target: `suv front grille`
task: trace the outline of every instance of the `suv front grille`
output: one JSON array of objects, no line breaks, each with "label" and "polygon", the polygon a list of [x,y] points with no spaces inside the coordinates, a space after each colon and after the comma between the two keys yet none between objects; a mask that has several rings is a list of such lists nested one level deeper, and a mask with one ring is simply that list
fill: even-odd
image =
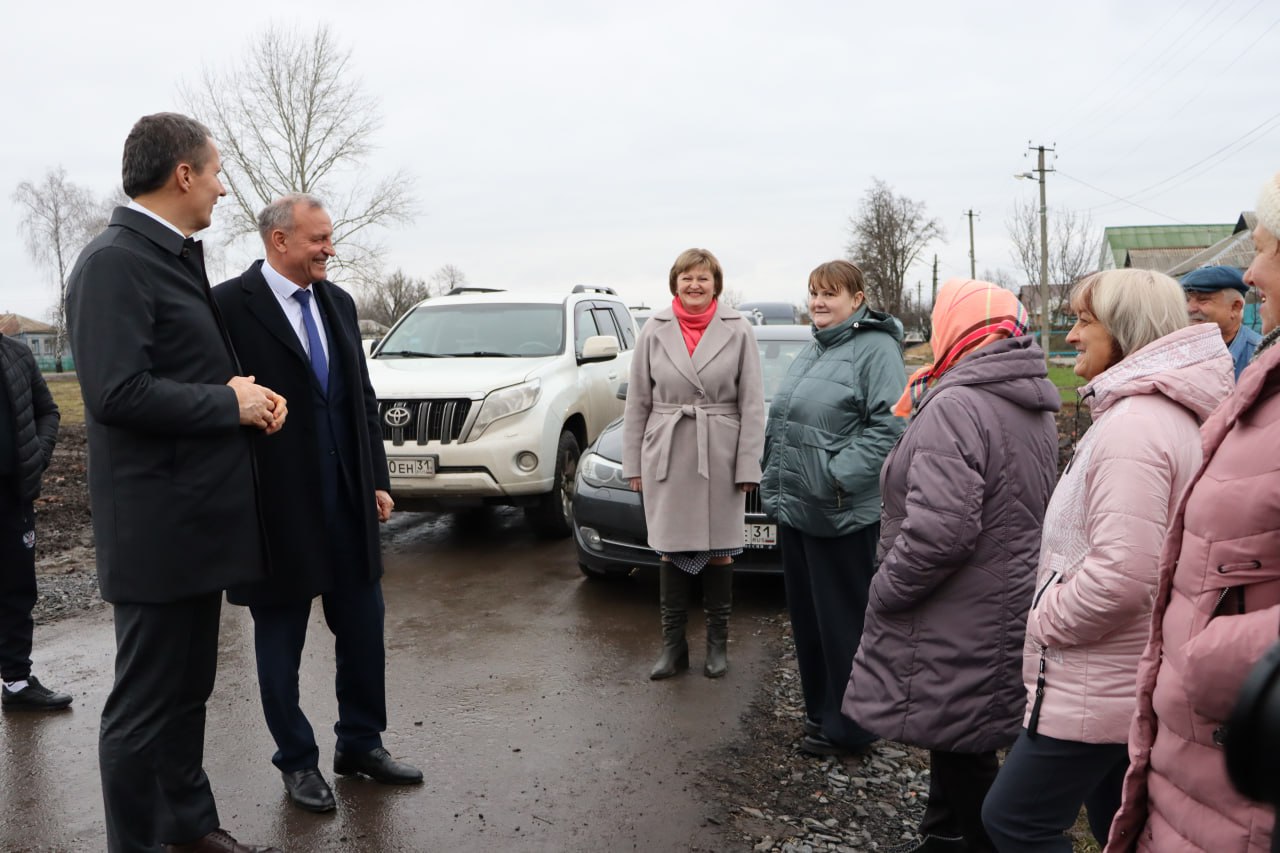
[{"label": "suv front grille", "polygon": [[[464,398],[401,401],[395,400],[379,400],[378,413],[383,439],[399,446],[409,442],[421,445],[434,440],[446,444],[458,440],[469,413],[472,401]],[[394,416],[387,418],[390,411]]]}]

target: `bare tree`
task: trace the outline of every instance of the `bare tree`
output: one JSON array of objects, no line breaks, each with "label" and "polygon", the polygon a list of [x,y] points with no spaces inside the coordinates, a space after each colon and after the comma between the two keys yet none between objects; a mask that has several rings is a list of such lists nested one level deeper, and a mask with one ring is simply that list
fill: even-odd
[{"label": "bare tree", "polygon": [[847,256],[860,266],[866,276],[868,295],[875,306],[892,314],[902,311],[904,282],[909,269],[929,242],[944,235],[940,220],[927,218],[925,204],[894,193],[887,183],[874,177],[872,185],[864,197],[858,213],[850,219],[851,238],[847,246]]},{"label": "bare tree", "polygon": [[451,264],[446,264],[433,273],[428,283],[428,291],[425,298],[433,296],[446,294],[456,287],[464,286],[468,283],[465,273],[459,268]]},{"label": "bare tree", "polygon": [[68,277],[75,258],[99,225],[103,224],[101,207],[90,191],[68,180],[64,169],[60,166],[50,170],[38,184],[27,181],[19,183],[11,198],[22,211],[18,231],[24,236],[28,252],[33,260],[49,269],[56,278],[57,299],[52,311],[55,330],[55,369],[61,373],[66,337],[65,297]]},{"label": "bare tree", "polygon": [[224,179],[234,200],[232,217],[221,221],[231,239],[256,233],[256,213],[274,198],[296,191],[322,196],[332,216],[338,257],[334,263],[358,281],[376,281],[382,248],[375,233],[390,224],[411,221],[414,210],[411,180],[403,170],[377,180],[362,173],[360,167],[373,149],[372,138],[380,123],[376,99],[365,94],[350,65],[351,51],[340,46],[328,27],[322,25],[309,34],[272,26],[223,72],[206,69],[198,87],[183,86],[183,95],[191,111],[210,126],[223,155]]},{"label": "bare tree", "polygon": [[421,279],[412,277],[398,269],[376,281],[363,283],[357,302],[357,311],[360,318],[374,321],[388,327],[412,307],[431,295],[431,286]]},{"label": "bare tree", "polygon": [[741,292],[734,288],[724,288],[719,298],[720,302],[729,307],[735,308],[743,301]]},{"label": "bare tree", "polygon": [[[1050,315],[1060,317],[1068,314],[1071,285],[1095,269],[1101,248],[1102,234],[1094,225],[1089,214],[1067,209],[1048,208],[1047,214],[1049,233]],[[1013,212],[1005,223],[1013,248],[1010,254],[1026,277],[1027,284],[1039,284],[1041,262],[1039,212],[1038,204],[1030,200],[1015,200]]]},{"label": "bare tree", "polygon": [[1003,289],[1010,291],[1016,294],[1019,292],[1019,284],[1009,272],[1002,268],[984,268],[980,276],[980,280],[992,283]]}]

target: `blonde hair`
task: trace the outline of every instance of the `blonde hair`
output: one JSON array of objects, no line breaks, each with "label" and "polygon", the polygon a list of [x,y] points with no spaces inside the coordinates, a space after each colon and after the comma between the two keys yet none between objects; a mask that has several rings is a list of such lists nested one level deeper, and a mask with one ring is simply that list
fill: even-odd
[{"label": "blonde hair", "polygon": [[1125,357],[1158,339],[1189,325],[1185,294],[1178,282],[1163,273],[1139,269],[1119,269],[1095,273],[1086,277],[1077,284],[1071,295],[1071,307],[1077,312],[1085,310],[1092,314],[1115,341],[1121,358]]}]

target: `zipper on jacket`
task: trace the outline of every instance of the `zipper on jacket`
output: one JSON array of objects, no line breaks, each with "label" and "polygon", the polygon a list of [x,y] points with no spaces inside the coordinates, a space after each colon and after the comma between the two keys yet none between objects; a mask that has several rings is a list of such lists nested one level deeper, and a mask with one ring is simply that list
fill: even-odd
[{"label": "zipper on jacket", "polygon": [[1028,721],[1026,729],[1028,737],[1034,739],[1036,735],[1046,682],[1045,676],[1047,645],[1040,645],[1040,656],[1035,694],[1035,698]]},{"label": "zipper on jacket", "polygon": [[1053,571],[1043,585],[1038,591],[1033,599],[1032,608],[1033,609],[1037,606],[1040,599],[1047,590],[1060,576],[1058,572]]},{"label": "zipper on jacket", "polygon": [[1221,615],[1220,611],[1228,595],[1234,590],[1238,591],[1236,607],[1236,612],[1242,614],[1245,612],[1242,588],[1230,587],[1223,589],[1219,595],[1210,616],[1211,619]]}]

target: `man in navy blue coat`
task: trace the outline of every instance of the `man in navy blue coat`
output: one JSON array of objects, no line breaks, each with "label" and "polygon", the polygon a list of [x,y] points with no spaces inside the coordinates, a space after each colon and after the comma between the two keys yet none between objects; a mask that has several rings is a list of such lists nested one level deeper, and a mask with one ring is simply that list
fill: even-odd
[{"label": "man in navy blue coat", "polygon": [[296,193],[277,200],[260,212],[259,227],[267,257],[212,290],[243,368],[290,400],[290,423],[276,436],[255,442],[272,573],[269,581],[229,590],[231,602],[249,605],[253,614],[259,684],[266,721],[278,748],[271,760],[281,772],[290,799],[301,808],[322,813],[336,807],[332,791],[318,768],[319,752],[311,725],[299,706],[299,667],[313,601],[319,595],[328,627],[335,636],[338,710],[334,772],[345,775],[359,774],[387,784],[421,783],[422,772],[389,756],[380,739],[386,727],[382,573],[378,524],[388,519],[393,506],[377,408],[360,344],[355,307],[351,296],[325,279],[327,262],[334,255],[331,220],[318,198]]}]

